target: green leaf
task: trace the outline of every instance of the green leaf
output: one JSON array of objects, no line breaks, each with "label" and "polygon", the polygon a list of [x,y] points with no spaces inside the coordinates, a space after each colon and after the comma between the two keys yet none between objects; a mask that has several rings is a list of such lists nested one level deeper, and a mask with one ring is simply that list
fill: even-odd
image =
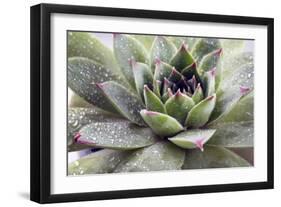
[{"label": "green leaf", "polygon": [[199,148],[202,152],[203,150],[203,145],[212,137],[216,130],[214,129],[191,129],[193,130],[188,130],[180,133],[173,137],[167,139],[172,142],[178,146],[182,148],[189,149]]},{"label": "green leaf", "polygon": [[188,150],[186,153],[186,157],[184,162],[183,169],[196,169],[213,168],[217,168],[238,167],[247,167],[251,165],[245,160],[244,159],[233,152],[225,148],[221,147],[210,146],[206,146],[204,150],[204,152],[202,152],[198,150]]},{"label": "green leaf", "polygon": [[157,95],[155,95],[145,84],[144,89],[144,98],[146,106],[146,109],[150,111],[153,111],[162,113],[166,113],[166,109],[165,109],[164,105]]},{"label": "green leaf", "polygon": [[209,96],[215,93],[215,86],[216,82],[215,77],[216,77],[215,73],[217,72],[216,69],[217,68],[215,68],[210,71],[205,72],[203,76],[203,80],[205,88],[205,96]]},{"label": "green leaf", "polygon": [[215,129],[191,129],[180,133],[173,137],[167,139],[172,142],[176,145],[183,148],[187,149],[191,149],[198,148],[202,151],[204,151],[204,144],[213,136],[216,131]]},{"label": "green leaf", "polygon": [[108,81],[101,84],[98,84],[99,89],[102,91],[106,98],[110,101],[117,111],[129,120],[139,125],[144,125],[144,123],[141,116],[140,115],[140,111],[144,108],[145,108],[140,99],[140,98],[131,93],[125,88],[121,85],[117,83],[112,81]]},{"label": "green leaf", "polygon": [[121,162],[116,168],[114,172],[139,172],[152,171],[175,170],[179,170],[183,164],[184,160],[184,151],[172,144],[168,142],[159,142],[149,147],[138,150]]},{"label": "green leaf", "polygon": [[86,156],[78,160],[73,162],[68,165],[68,175],[74,175],[72,176],[79,175],[92,174],[111,173],[120,162],[131,154],[131,152],[125,151],[118,151],[106,149],[104,149]]},{"label": "green leaf", "polygon": [[[168,92],[168,88],[171,88],[173,84],[173,83],[166,78],[164,78],[162,89],[162,93],[163,95]],[[164,103],[165,103],[164,99],[163,102]]]},{"label": "green leaf", "polygon": [[218,65],[219,61],[221,58],[222,51],[221,47],[220,49],[213,51],[204,56],[200,62],[199,67],[200,70],[205,72],[208,71],[209,71],[216,67],[218,71]]},{"label": "green leaf", "polygon": [[179,91],[181,90],[178,90],[175,94],[166,101],[165,106],[166,109],[168,114],[169,115],[173,117],[179,122],[183,124],[186,118],[188,113],[192,108],[194,106],[194,102],[191,98],[184,94]]},{"label": "green leaf", "polygon": [[236,70],[242,68],[240,67],[246,64],[246,65],[248,64],[253,65],[254,63],[253,53],[251,52],[247,52],[235,53],[228,56],[225,55],[225,51],[224,53],[223,62],[223,77],[236,73]]},{"label": "green leaf", "polygon": [[[241,87],[240,88],[236,88],[236,90],[232,89],[229,89],[229,91],[224,91],[226,92],[219,91],[217,100],[216,105],[210,118],[210,125],[216,124],[217,123],[223,121],[224,117],[227,117],[228,115],[235,107],[243,97],[247,95],[250,91],[250,89],[249,88]],[[249,111],[250,112],[254,109],[250,107],[252,106],[247,106],[250,108]],[[231,116],[229,116],[229,119],[231,119]],[[235,110],[239,110],[238,111],[240,110],[236,108]],[[243,112],[241,108],[241,112]],[[248,113],[246,116],[247,117]]]},{"label": "green leaf", "polygon": [[[73,92],[73,93],[70,98],[69,105],[67,106],[72,107],[84,107],[88,108],[89,107],[93,107],[93,105],[88,102],[75,93]],[[68,96],[70,95],[68,92]],[[70,90],[72,91],[73,90],[69,89]]]},{"label": "green leaf", "polygon": [[136,39],[143,44],[143,46],[148,50],[146,51],[150,51],[150,50],[154,41],[155,37],[154,35],[142,35],[136,34],[138,35],[132,35],[132,37]]},{"label": "green leaf", "polygon": [[135,87],[134,78],[131,62],[133,60],[136,62],[140,62],[142,63],[149,64],[149,61],[146,49],[145,48],[140,42],[131,36],[129,35],[118,34],[114,34],[114,52],[116,59],[118,63],[121,68],[121,70],[125,77],[132,86]]},{"label": "green leaf", "polygon": [[173,67],[171,73],[168,78],[169,81],[175,83],[176,83],[181,80],[184,80],[184,76],[180,73]]},{"label": "green leaf", "polygon": [[76,139],[76,142],[90,146],[101,148],[106,148],[126,150],[130,150],[140,148],[151,145],[157,141],[155,136],[152,131],[148,128],[138,126],[127,121],[121,120],[116,120],[111,122],[96,122],[85,126],[79,131],[79,135]]},{"label": "green leaf", "polygon": [[144,110],[143,109],[140,113],[143,118],[143,119],[154,132],[155,133],[158,135],[163,136],[170,136],[174,135],[179,132],[183,130],[183,128],[181,124],[175,119],[172,117],[162,113]]},{"label": "green leaf", "polygon": [[180,72],[185,68],[195,62],[192,56],[188,50],[186,45],[184,44],[182,44],[182,45],[175,55],[172,58],[169,64],[173,66]]},{"label": "green leaf", "polygon": [[217,130],[213,137],[212,138],[208,143],[208,144],[213,145],[226,147],[230,148],[231,147],[237,148],[237,147],[241,148],[248,147],[253,147],[253,139],[254,131],[253,122],[251,121],[249,122],[237,122],[219,123],[215,125],[214,125],[210,128],[214,128]]},{"label": "green leaf", "polygon": [[179,36],[175,37],[166,37],[172,42],[173,42],[174,45],[178,48],[183,44],[189,45],[188,46],[190,49],[193,48],[194,45],[198,38],[188,37],[184,37]]},{"label": "green leaf", "polygon": [[137,91],[142,99],[143,99],[143,95],[144,85],[152,86],[153,84],[153,76],[151,71],[149,67],[145,64],[137,62],[133,62],[135,63],[132,63],[133,67],[133,71],[135,80],[135,84]]},{"label": "green leaf", "polygon": [[170,75],[172,71],[173,67],[170,65],[166,63],[159,60],[156,61],[154,76],[155,81],[156,80],[162,81],[165,79],[163,78],[168,78]]},{"label": "green leaf", "polygon": [[231,85],[231,88],[232,90],[241,87],[239,86],[247,87],[251,89],[254,87],[254,65],[251,63],[247,64],[244,64],[236,69],[232,72],[227,74],[224,74],[223,81],[222,79],[221,85],[219,89],[224,91],[228,91],[230,90],[229,86]]},{"label": "green leaf", "polygon": [[189,113],[185,122],[185,125],[188,127],[193,127],[198,128],[203,126],[207,123],[212,112],[215,106],[216,100],[216,94],[213,95],[208,97],[203,100],[193,107]]},{"label": "green leaf", "polygon": [[254,148],[252,147],[246,147],[242,148],[230,148],[231,151],[243,158],[253,166],[254,164]]},{"label": "green leaf", "polygon": [[249,121],[253,120],[254,116],[254,93],[255,92],[251,91],[240,99],[229,112],[224,115],[220,120],[220,122],[242,122]]},{"label": "green leaf", "polygon": [[193,63],[184,68],[181,72],[183,76],[184,75],[187,79],[190,79],[194,76],[198,77],[197,66],[195,62],[193,62]]},{"label": "green leaf", "polygon": [[68,122],[67,127],[68,147],[68,151],[75,151],[80,150],[84,148],[89,148],[86,146],[82,146],[78,145],[74,142],[74,138],[77,133],[84,126],[93,122],[105,122],[117,120],[117,116],[110,113],[94,107],[90,107],[92,108],[68,108]]},{"label": "green leaf", "polygon": [[92,104],[101,108],[105,110],[117,113],[113,108],[111,103],[107,101],[105,97],[95,85],[94,83],[97,83],[110,80],[120,80],[119,76],[113,73],[107,68],[102,65],[91,60],[86,58],[75,57],[68,59],[68,71],[67,69],[68,75],[67,74],[68,82],[68,86],[77,94],[84,99]]},{"label": "green leaf", "polygon": [[112,72],[117,74],[121,74],[120,69],[117,64],[113,54],[111,50],[102,44],[93,34],[85,32],[68,32],[68,45],[67,49],[68,57],[83,57],[91,59],[107,68]]},{"label": "green leaf", "polygon": [[161,88],[161,81],[154,79],[153,80],[153,90],[154,94],[156,94],[160,99],[161,97],[161,93],[160,95],[161,91],[160,92]]},{"label": "green leaf", "polygon": [[222,49],[223,47],[224,56],[229,57],[227,56],[235,55],[243,51],[245,47],[245,43],[247,40],[230,39],[222,39],[221,41]]},{"label": "green leaf", "polygon": [[212,83],[215,84],[215,89],[217,89],[220,83],[222,74],[222,59],[221,55],[222,53],[222,49],[218,49],[204,56],[201,61],[199,65],[199,68],[201,73],[209,71],[214,71],[214,75],[215,81]]},{"label": "green leaf", "polygon": [[209,53],[215,50],[222,48],[220,41],[218,39],[210,38],[200,38],[202,39],[198,39],[194,45],[191,52],[192,56],[193,56],[197,63],[199,63],[203,57],[204,56]]},{"label": "green leaf", "polygon": [[199,103],[202,99],[203,101],[204,96],[202,88],[200,83],[199,82],[195,90],[195,91],[192,96],[192,98],[195,104]]},{"label": "green leaf", "polygon": [[155,60],[160,60],[164,62],[169,62],[169,61],[171,58],[176,52],[176,47],[166,38],[162,36],[157,36],[154,40],[150,53],[150,61],[152,68],[154,68]]}]

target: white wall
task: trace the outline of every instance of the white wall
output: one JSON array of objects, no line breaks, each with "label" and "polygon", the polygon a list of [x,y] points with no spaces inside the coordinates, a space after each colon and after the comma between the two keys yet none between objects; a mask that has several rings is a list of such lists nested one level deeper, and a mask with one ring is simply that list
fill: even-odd
[{"label": "white wall", "polygon": [[[1,206],[35,206],[36,204],[28,201],[29,191],[29,7],[35,4],[48,1],[16,1],[10,0],[1,2],[0,62],[0,88],[1,92],[0,109],[0,127],[1,131],[0,135],[1,143],[0,193],[0,202]],[[276,128],[275,137],[275,158],[276,162],[275,179],[275,190],[270,190],[256,191],[190,195],[167,197],[144,198],[108,201],[56,204],[52,206],[125,206],[148,206],[152,205],[163,206],[174,206],[178,205],[191,206],[228,206],[228,207],[264,205],[280,203],[281,187],[280,173],[281,167],[280,160],[281,150],[277,150],[281,144],[280,137],[281,133],[279,125],[281,115],[279,106],[281,104],[280,95],[281,83],[280,79],[281,73],[279,69],[281,66],[280,58],[281,54],[280,42],[281,32],[281,18],[280,7],[277,0],[257,1],[234,0],[230,1],[222,0],[198,0],[194,1],[182,0],[163,1],[157,0],[141,0],[137,1],[129,0],[118,1],[110,0],[100,0],[92,1],[88,0],[50,1],[48,3],[61,3],[117,7],[122,7],[146,9],[165,10],[207,13],[213,13],[237,15],[275,17],[275,49],[276,53],[275,58],[275,106],[275,124]]]}]

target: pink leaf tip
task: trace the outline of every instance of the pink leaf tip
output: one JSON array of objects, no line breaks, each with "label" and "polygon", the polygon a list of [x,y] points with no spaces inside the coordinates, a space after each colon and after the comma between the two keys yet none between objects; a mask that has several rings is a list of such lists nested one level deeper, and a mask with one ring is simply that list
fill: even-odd
[{"label": "pink leaf tip", "polygon": [[104,85],[104,83],[95,83],[95,84],[98,88],[102,89]]},{"label": "pink leaf tip", "polygon": [[210,97],[209,95],[206,99],[207,101],[208,99],[208,101],[213,99],[215,96],[216,95],[212,95]]},{"label": "pink leaf tip", "polygon": [[160,65],[161,64],[161,60],[159,58],[155,58],[155,63],[156,65]]},{"label": "pink leaf tip", "polygon": [[183,51],[188,51],[188,46],[187,43],[186,45],[184,41],[181,45],[180,50]]},{"label": "pink leaf tip", "polygon": [[78,140],[81,136],[81,135],[78,131],[74,136],[74,141],[76,142],[80,141]]},{"label": "pink leaf tip", "polygon": [[220,56],[222,53],[222,48],[218,49],[215,53],[215,55],[216,55]]},{"label": "pink leaf tip", "polygon": [[247,94],[250,90],[250,88],[248,87],[240,86],[240,93],[243,95]]},{"label": "pink leaf tip", "polygon": [[133,59],[129,59],[128,61],[132,68],[133,66],[133,69],[136,65],[136,61],[132,58]]},{"label": "pink leaf tip", "polygon": [[195,141],[195,143],[196,147],[200,149],[203,153],[204,149],[203,147],[204,143],[204,138],[202,138]]},{"label": "pink leaf tip", "polygon": [[152,115],[157,115],[158,113],[153,111],[149,111],[145,109],[141,111],[143,112],[143,113],[149,116]]},{"label": "pink leaf tip", "polygon": [[171,97],[173,96],[173,93],[171,89],[172,88],[168,88],[168,96]]}]

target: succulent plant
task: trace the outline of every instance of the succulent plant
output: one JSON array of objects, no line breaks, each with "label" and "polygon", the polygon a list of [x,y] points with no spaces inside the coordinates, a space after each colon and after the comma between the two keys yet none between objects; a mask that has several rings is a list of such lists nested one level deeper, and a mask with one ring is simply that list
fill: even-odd
[{"label": "succulent plant", "polygon": [[68,86],[75,94],[72,98],[68,111],[68,152],[92,148],[96,151],[69,164],[68,171],[69,175],[100,173],[170,170],[229,167],[241,167],[253,165],[253,57],[252,51],[245,52],[244,47],[246,41],[242,40],[164,36],[113,34],[113,49],[108,48],[97,39],[93,34],[84,32],[68,32]]}]

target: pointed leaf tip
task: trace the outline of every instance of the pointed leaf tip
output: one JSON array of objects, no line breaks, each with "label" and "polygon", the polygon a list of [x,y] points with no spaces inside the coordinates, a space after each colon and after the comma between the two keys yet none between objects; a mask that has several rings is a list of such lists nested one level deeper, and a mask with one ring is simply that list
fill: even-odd
[{"label": "pointed leaf tip", "polygon": [[203,145],[204,143],[204,138],[202,138],[195,141],[195,143],[196,147],[199,148],[203,153],[204,149]]},{"label": "pointed leaf tip", "polygon": [[74,136],[74,141],[77,142],[78,142],[78,140],[81,136],[81,135],[78,131]]},{"label": "pointed leaf tip", "polygon": [[219,49],[214,53],[219,56],[222,54],[223,49],[221,48]]},{"label": "pointed leaf tip", "polygon": [[201,101],[196,105],[192,108],[188,115],[186,119],[185,124],[187,127],[191,127],[198,128],[204,126],[209,120],[211,113],[212,113],[215,106],[216,100],[216,96],[215,94],[213,95],[208,97]]},{"label": "pointed leaf tip", "polygon": [[168,140],[172,142],[178,146],[182,148],[189,149],[193,149],[197,148],[201,150],[202,152],[204,149],[204,144],[207,143],[214,134],[217,131],[213,129],[192,129],[180,133],[175,136],[168,139]]},{"label": "pointed leaf tip", "polygon": [[246,95],[250,90],[250,88],[248,87],[240,86],[240,92],[242,95]]},{"label": "pointed leaf tip", "polygon": [[174,135],[178,133],[184,129],[180,123],[177,120],[170,116],[169,115],[157,112],[144,110],[140,110],[142,111],[140,113],[143,119],[152,130],[156,134],[165,137]]}]

